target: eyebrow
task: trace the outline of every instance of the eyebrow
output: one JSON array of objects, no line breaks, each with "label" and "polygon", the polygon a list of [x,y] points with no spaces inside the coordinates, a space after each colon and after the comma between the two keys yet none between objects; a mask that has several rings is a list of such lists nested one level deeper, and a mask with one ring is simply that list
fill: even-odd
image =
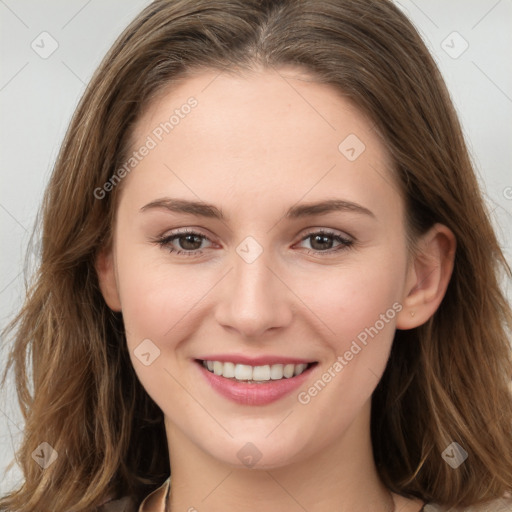
[{"label": "eyebrow", "polygon": [[[332,199],[319,202],[294,205],[288,209],[284,216],[285,218],[294,219],[337,212],[353,212],[370,216],[376,218],[374,213],[368,209],[356,203],[339,199]],[[171,198],[166,197],[152,201],[141,208],[141,212],[156,209],[166,209],[173,212],[190,214],[203,217],[218,219],[222,221],[227,221],[228,219],[220,209],[214,205],[202,202]]]}]

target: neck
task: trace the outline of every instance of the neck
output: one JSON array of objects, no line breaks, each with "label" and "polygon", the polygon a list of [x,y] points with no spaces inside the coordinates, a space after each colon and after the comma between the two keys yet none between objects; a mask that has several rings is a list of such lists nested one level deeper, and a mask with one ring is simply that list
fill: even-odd
[{"label": "neck", "polygon": [[258,464],[252,468],[240,468],[220,461],[204,451],[175,426],[165,420],[170,454],[172,479],[170,505],[170,511],[191,510],[210,512],[224,512],[228,510],[244,510],[248,512],[279,512],[283,510],[317,512],[361,512],[371,510],[375,512],[393,512],[394,504],[390,493],[379,479],[374,463],[370,435],[370,401],[336,444],[325,445],[322,450],[303,458],[300,453],[290,458],[295,461],[285,466],[264,468]]}]

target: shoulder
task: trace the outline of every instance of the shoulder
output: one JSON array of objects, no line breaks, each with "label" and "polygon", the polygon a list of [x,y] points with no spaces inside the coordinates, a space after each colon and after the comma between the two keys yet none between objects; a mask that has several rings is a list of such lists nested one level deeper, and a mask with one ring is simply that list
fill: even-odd
[{"label": "shoulder", "polygon": [[450,508],[434,504],[427,504],[421,512],[512,512],[512,498],[502,498],[485,504],[462,508]]}]

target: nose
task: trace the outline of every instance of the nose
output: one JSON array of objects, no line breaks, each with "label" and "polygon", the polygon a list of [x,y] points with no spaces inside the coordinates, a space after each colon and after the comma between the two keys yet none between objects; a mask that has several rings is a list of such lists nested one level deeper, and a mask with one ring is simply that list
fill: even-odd
[{"label": "nose", "polygon": [[220,299],[217,307],[215,316],[218,323],[226,329],[234,331],[240,336],[246,338],[258,338],[264,335],[268,330],[286,327],[292,320],[292,302],[293,295],[288,288],[278,276],[279,272],[272,265],[265,256],[265,252],[255,261],[248,263],[235,254],[234,267],[223,282]]}]

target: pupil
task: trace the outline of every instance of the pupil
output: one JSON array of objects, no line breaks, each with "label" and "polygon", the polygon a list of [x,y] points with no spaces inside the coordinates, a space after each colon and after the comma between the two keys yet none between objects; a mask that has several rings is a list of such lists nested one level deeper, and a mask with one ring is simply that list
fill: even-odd
[{"label": "pupil", "polygon": [[201,244],[201,238],[195,235],[186,235],[182,237],[182,242],[184,239],[184,243],[180,243],[180,244],[183,249],[190,250],[194,250],[199,248]]},{"label": "pupil", "polygon": [[[183,249],[190,250],[195,250],[199,248],[201,244],[201,238],[195,235],[185,235],[180,239],[185,242],[180,244]],[[314,247],[317,243],[319,247],[316,247],[316,249],[328,249],[332,248],[332,238],[328,235],[316,235],[312,237],[313,241],[312,246]]]},{"label": "pupil", "polygon": [[[326,235],[316,235],[313,237],[313,241],[312,245],[314,249],[316,248],[314,247],[317,242],[321,245],[315,249],[329,249],[332,248],[332,240],[330,236]],[[321,244],[326,244],[329,246],[327,247],[324,245]]]}]

